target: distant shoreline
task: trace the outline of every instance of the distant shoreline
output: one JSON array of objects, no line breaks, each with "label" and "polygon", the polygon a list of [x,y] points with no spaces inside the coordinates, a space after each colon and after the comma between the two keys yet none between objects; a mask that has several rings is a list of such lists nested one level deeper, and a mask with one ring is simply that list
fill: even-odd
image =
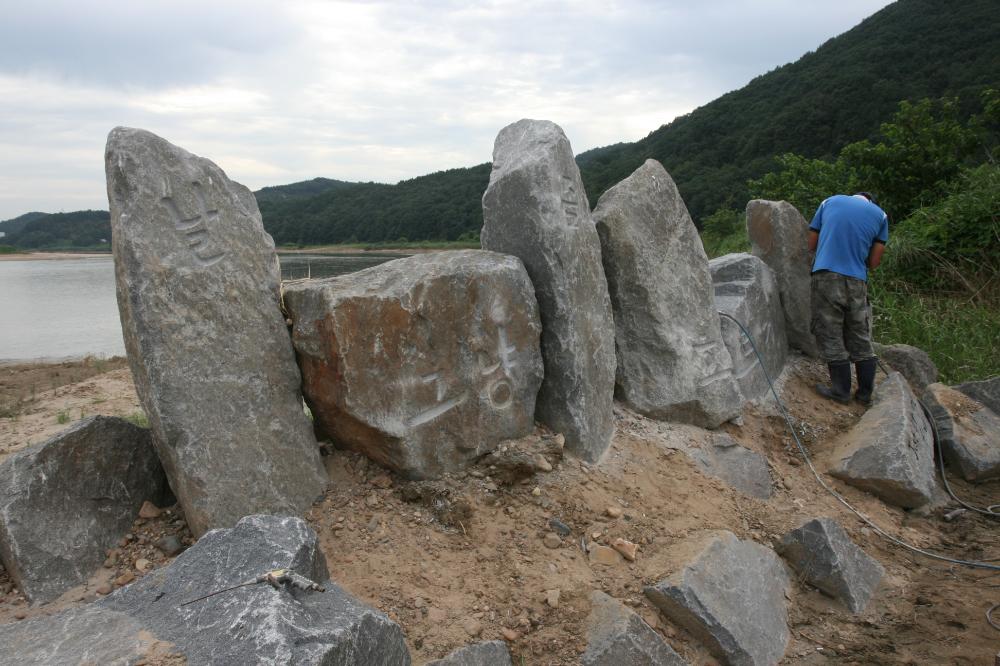
[{"label": "distant shoreline", "polygon": [[0,261],[50,260],[60,260],[83,259],[109,257],[113,256],[110,252],[98,253],[91,252],[85,253],[61,252],[36,252],[32,253],[22,253],[0,254]]}]

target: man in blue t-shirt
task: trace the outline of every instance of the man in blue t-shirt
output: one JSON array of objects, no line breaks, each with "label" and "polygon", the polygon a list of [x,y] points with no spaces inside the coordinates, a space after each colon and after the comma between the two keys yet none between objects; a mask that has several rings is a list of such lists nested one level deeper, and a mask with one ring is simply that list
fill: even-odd
[{"label": "man in blue t-shirt", "polygon": [[855,195],[835,195],[824,200],[817,210],[809,228],[809,250],[815,253],[812,269],[811,288],[812,331],[819,345],[821,358],[828,364],[831,386],[817,385],[816,390],[823,396],[844,404],[849,402],[851,394],[851,362],[855,364],[858,386],[855,398],[866,406],[871,404],[877,362],[871,340],[870,311],[867,300],[867,271],[878,267],[888,238],[888,218],[870,194],[863,192]]}]

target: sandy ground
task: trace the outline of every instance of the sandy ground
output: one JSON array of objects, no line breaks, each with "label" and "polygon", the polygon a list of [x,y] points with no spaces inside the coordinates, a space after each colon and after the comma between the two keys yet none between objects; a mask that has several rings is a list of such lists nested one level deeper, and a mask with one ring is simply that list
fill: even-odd
[{"label": "sandy ground", "polygon": [[[517,664],[574,664],[585,646],[590,590],[601,589],[634,608],[692,664],[716,663],[691,636],[658,614],[640,591],[682,566],[698,541],[720,528],[767,545],[812,516],[834,516],[857,543],[886,566],[886,574],[878,595],[863,614],[857,616],[793,577],[788,606],[791,640],[783,664],[988,664],[1000,648],[1000,634],[985,622],[984,612],[1000,599],[1000,576],[913,556],[881,539],[822,489],[802,462],[772,402],[746,408],[743,425],[723,427],[738,441],[769,458],[775,495],[768,501],[748,498],[698,471],[681,450],[706,438],[705,430],[649,420],[617,406],[615,443],[602,463],[588,466],[568,457],[552,471],[513,485],[498,484],[487,467],[435,483],[434,488],[465,511],[449,526],[432,504],[406,502],[408,484],[356,454],[327,450],[331,489],[305,516],[320,534],[332,578],[362,600],[383,610],[403,626],[417,665],[475,640],[508,639]],[[40,392],[18,419],[0,419],[0,451],[10,451],[57,431],[59,412],[126,414],[138,409],[126,369],[118,368]],[[884,529],[915,544],[966,559],[1000,559],[996,521],[968,514],[951,523],[942,521],[948,502],[921,513],[898,510],[827,477],[840,492]],[[147,575],[134,567],[136,558],[148,559],[153,570],[171,560],[150,545],[165,533],[190,541],[177,506],[169,514],[137,524],[109,566],[53,604],[30,609],[0,573],[0,623],[85,603],[108,590],[121,575]],[[824,374],[820,365],[799,359],[784,377],[781,391],[809,449],[820,459],[863,413],[859,405],[841,406],[817,399],[810,386]],[[637,561],[591,564],[580,541],[608,543],[618,536],[639,544]],[[1000,502],[1000,483],[971,486],[955,478],[952,483],[960,496],[979,504]],[[573,529],[554,549],[542,542],[554,517]],[[550,590],[560,590],[555,607],[545,601]],[[620,518],[609,517],[608,506],[621,510]]]},{"label": "sandy ground", "polygon": [[81,259],[103,257],[110,257],[112,253],[81,253],[59,252],[38,252],[34,253],[22,253],[0,254],[0,261],[46,260],[56,260]]}]

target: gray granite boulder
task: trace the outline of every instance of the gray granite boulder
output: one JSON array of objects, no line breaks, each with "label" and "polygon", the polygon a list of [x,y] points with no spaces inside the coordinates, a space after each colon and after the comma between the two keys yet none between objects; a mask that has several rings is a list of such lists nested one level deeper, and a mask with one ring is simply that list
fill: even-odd
[{"label": "gray granite boulder", "polygon": [[184,664],[183,657],[175,646],[157,639],[131,617],[90,605],[47,616],[43,616],[12,624],[0,625],[0,663],[21,666],[68,666],[72,665],[129,666],[140,663],[153,664]]},{"label": "gray granite boulder", "polygon": [[684,627],[703,643],[721,662],[738,666],[757,666],[777,664],[781,660],[789,640],[785,594],[789,584],[787,572],[781,560],[771,549],[753,542],[739,540],[730,532],[719,532],[711,537],[704,548],[679,571],[656,584],[643,589],[647,598],[672,621]]},{"label": "gray granite boulder", "polygon": [[884,574],[884,569],[878,561],[868,555],[854,543],[837,522],[829,518],[816,518],[785,534],[776,549],[805,582],[840,601],[853,613],[862,613],[874,595]]},{"label": "gray granite boulder", "polygon": [[595,590],[591,596],[591,612],[588,619],[588,641],[586,650],[580,660],[581,666],[686,666],[687,662],[683,660],[661,636],[650,627],[634,612],[603,592]]},{"label": "gray granite boulder", "polygon": [[536,405],[536,417],[555,431],[565,435],[567,449],[588,461],[598,460],[610,444],[614,427],[612,410],[615,378],[614,326],[598,236],[591,218],[590,209],[570,143],[561,129],[550,121],[522,120],[502,129],[496,139],[489,185],[483,197],[484,224],[481,236],[482,248],[520,257],[533,283],[538,302],[543,329],[541,343],[545,374]]},{"label": "gray granite boulder", "polygon": [[14,453],[0,464],[0,557],[12,578],[30,602],[39,603],[51,601],[69,589],[84,582],[99,569],[109,548],[129,531],[144,500],[159,502],[167,491],[166,479],[151,442],[150,431],[114,417],[94,416],[80,421],[45,442]]},{"label": "gray granite boulder", "polygon": [[512,662],[511,656],[506,643],[502,641],[497,640],[472,644],[456,650],[439,660],[428,662],[425,666],[511,666]]},{"label": "gray granite boulder", "polygon": [[904,344],[882,345],[875,343],[874,348],[876,355],[893,369],[901,373],[915,392],[922,393],[928,385],[937,381],[938,372],[935,365],[927,353],[916,347]]},{"label": "gray granite boulder", "polygon": [[470,250],[419,255],[396,260],[356,273],[287,286],[283,299],[293,320],[293,340],[303,374],[304,394],[319,427],[339,445],[356,450],[410,478],[425,479],[460,469],[494,449],[502,441],[526,436],[534,430],[535,402],[543,372],[539,341],[541,329],[532,283],[517,257],[490,252]]},{"label": "gray granite boulder", "polygon": [[811,260],[808,248],[808,223],[794,206],[784,201],[751,200],[746,206],[747,228],[752,248],[752,254],[760,258],[775,272],[785,316],[785,329],[790,346],[809,356],[818,357],[818,348],[814,337],[811,332],[810,287]]},{"label": "gray granite boulder", "polygon": [[[0,662],[20,665],[174,663],[241,666],[247,664],[350,666],[360,664],[410,665],[410,657],[400,627],[379,612],[365,606],[330,581],[316,535],[301,518],[252,516],[243,519],[232,529],[212,530],[168,566],[148,575],[89,606],[18,624],[0,626]],[[325,592],[277,589],[263,583],[242,587],[187,605],[182,604],[215,591],[249,581],[276,568],[290,568],[312,580],[324,582]]]},{"label": "gray granite boulder", "polygon": [[712,435],[702,446],[688,448],[688,454],[704,473],[717,478],[746,495],[760,499],[769,499],[772,494],[771,479],[766,458],[761,455],[742,446],[726,433]]},{"label": "gray granite boulder", "polygon": [[141,129],[115,128],[108,137],[105,160],[119,308],[127,353],[138,396],[148,417],[161,461],[193,532],[198,535],[213,527],[232,526],[242,516],[254,513],[299,514],[325,490],[326,479],[311,424],[304,413],[300,391],[301,380],[279,302],[279,267],[272,239],[264,231],[254,196],[248,189],[229,180],[219,167]]},{"label": "gray granite boulder", "polygon": [[975,399],[996,414],[1000,414],[1000,375],[986,380],[966,382],[955,386],[954,388]]},{"label": "gray granite boulder", "polygon": [[933,500],[936,483],[932,429],[908,384],[900,373],[894,372],[877,387],[873,405],[841,440],[833,453],[833,464],[829,474],[875,495],[884,501],[905,508],[917,508]]},{"label": "gray granite boulder", "polygon": [[701,239],[674,182],[659,162],[649,159],[631,175],[604,193],[592,214],[601,240],[601,252],[614,314],[617,367],[617,393],[632,409],[654,418],[692,423],[704,427],[715,427],[740,414],[742,400],[732,374],[732,360],[722,340],[713,295],[712,281]]},{"label": "gray granite boulder", "polygon": [[924,394],[924,401],[937,425],[940,445],[946,462],[970,482],[980,482],[1000,478],[1000,416],[964,393],[940,383],[933,383],[928,386]]},{"label": "gray granite boulder", "polygon": [[[187,664],[339,664],[410,664],[410,659],[401,628],[382,613],[364,605],[328,579],[329,575],[315,532],[300,518],[255,515],[241,519],[234,528],[210,531],[171,564],[119,590],[96,604],[103,609],[128,616],[155,638],[170,643],[187,658]],[[239,588],[187,605],[181,605],[212,592],[248,581],[278,568],[288,568],[326,587],[324,592],[278,589],[262,583]]]},{"label": "gray granite boulder", "polygon": [[[788,341],[785,330],[785,322],[778,285],[773,271],[759,258],[749,254],[739,253],[719,257],[708,262],[714,287],[714,300],[716,309],[734,318],[748,330],[753,339],[752,344],[739,326],[727,317],[720,317],[723,342],[731,355],[734,375],[744,399],[752,400],[768,395],[769,387],[765,373],[775,380],[783,370],[788,350]],[[763,369],[752,345],[755,344],[763,360]]]}]

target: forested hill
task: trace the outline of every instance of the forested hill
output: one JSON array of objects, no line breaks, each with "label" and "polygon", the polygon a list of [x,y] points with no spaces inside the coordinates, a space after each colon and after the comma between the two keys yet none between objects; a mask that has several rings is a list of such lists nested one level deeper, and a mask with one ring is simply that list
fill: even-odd
[{"label": "forested hill", "polygon": [[49,214],[42,212],[29,212],[8,220],[0,221],[0,232],[4,232],[7,236],[20,231],[31,221],[44,217]]},{"label": "forested hill", "polygon": [[110,249],[110,214],[106,211],[85,210],[67,213],[45,214],[27,214],[32,216],[14,232],[6,228],[9,222],[24,219],[25,215],[8,222],[1,229],[9,232],[1,239],[0,243],[26,249],[60,250],[65,249]]},{"label": "forested hill", "polygon": [[893,115],[900,100],[957,96],[971,109],[984,87],[1000,88],[1000,3],[996,0],[963,0],[954,3],[937,0],[899,0],[798,60],[752,80],[749,84],[665,125],[638,142],[587,151],[577,157],[592,206],[606,189],[625,178],[648,157],[661,161],[674,178],[693,216],[697,219],[725,206],[742,209],[747,199],[746,180],[775,168],[773,157],[790,151],[808,157],[833,157],[846,143],[870,137]]},{"label": "forested hill", "polygon": [[306,199],[331,190],[337,190],[352,187],[359,184],[351,182],[335,180],[327,178],[318,177],[311,180],[298,182],[286,185],[265,187],[253,193],[259,204],[265,202],[276,202]]}]

